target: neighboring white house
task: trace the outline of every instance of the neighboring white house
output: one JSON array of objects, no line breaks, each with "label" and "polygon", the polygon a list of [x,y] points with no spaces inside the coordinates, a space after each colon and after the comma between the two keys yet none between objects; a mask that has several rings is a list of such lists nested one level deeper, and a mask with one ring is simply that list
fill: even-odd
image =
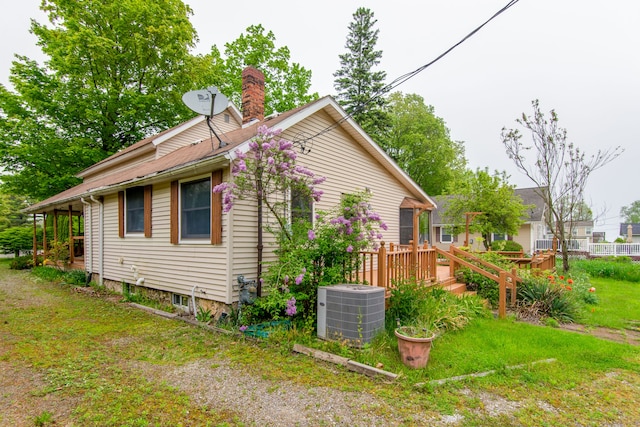
[{"label": "neighboring white house", "polygon": [[[318,188],[324,192],[323,199],[310,209],[328,209],[339,203],[343,194],[369,189],[372,194],[371,206],[389,226],[383,237],[387,243],[399,242],[401,233],[414,235],[413,224],[401,212],[433,209],[435,203],[344,111],[332,97],[325,97],[285,113],[264,117],[264,76],[253,67],[243,70],[243,115],[232,105],[211,120],[223,143],[212,137],[204,117],[198,116],[178,126],[140,141],[81,172],[82,184],[28,207],[27,212],[39,215],[83,215],[84,229],[77,238],[84,238],[84,253],[77,256],[94,279],[116,290],[122,290],[123,284],[153,292],[177,305],[188,305],[192,294],[205,306],[216,309],[238,301],[237,275],[255,279],[257,274],[257,210],[253,203],[239,201],[229,213],[222,213],[221,196],[210,191],[217,184],[231,179],[230,166],[236,149],[245,149],[261,125],[282,130],[282,138],[294,141],[302,135],[311,142],[297,161],[327,180]],[[273,247],[267,245],[265,257],[268,261]]]}]

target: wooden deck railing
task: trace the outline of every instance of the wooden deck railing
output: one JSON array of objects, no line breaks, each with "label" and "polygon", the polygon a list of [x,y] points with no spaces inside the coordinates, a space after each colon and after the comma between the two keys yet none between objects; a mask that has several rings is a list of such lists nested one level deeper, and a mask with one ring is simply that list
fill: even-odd
[{"label": "wooden deck railing", "polygon": [[353,281],[359,280],[374,286],[380,286],[388,289],[392,288],[395,282],[407,279],[427,282],[436,280],[436,252],[434,248],[429,248],[426,243],[422,246],[408,245],[396,245],[391,243],[387,249],[384,241],[378,251],[364,251],[359,253],[357,267],[349,279]]},{"label": "wooden deck railing", "polygon": [[449,252],[437,248],[438,254],[448,259],[449,261],[450,272],[451,276],[455,276],[455,271],[461,266],[469,268],[475,272],[495,281],[499,284],[499,304],[498,311],[499,317],[504,318],[506,315],[506,299],[507,289],[511,290],[511,304],[515,306],[517,289],[517,284],[523,280],[517,274],[517,269],[513,268],[510,272],[496,265],[483,260],[468,252],[462,250],[452,245]]}]

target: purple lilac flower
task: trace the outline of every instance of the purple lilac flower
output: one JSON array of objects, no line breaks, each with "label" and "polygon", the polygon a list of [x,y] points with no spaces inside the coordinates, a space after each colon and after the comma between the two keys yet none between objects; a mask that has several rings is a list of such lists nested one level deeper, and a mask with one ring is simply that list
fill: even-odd
[{"label": "purple lilac flower", "polygon": [[388,227],[386,223],[382,222],[380,225],[380,227],[382,230],[387,231],[388,229]]},{"label": "purple lilac flower", "polygon": [[242,332],[246,331],[248,327],[245,325],[243,325],[239,327],[239,331]]},{"label": "purple lilac flower", "polygon": [[302,273],[296,277],[295,281],[296,285],[300,285],[302,282],[304,278],[305,273],[304,272]]},{"label": "purple lilac flower", "polygon": [[308,239],[310,240],[314,240],[316,237],[314,230],[309,230],[308,233]]},{"label": "purple lilac flower", "polygon": [[350,245],[346,248],[346,250],[348,253],[352,253],[354,248],[352,247],[354,246]]},{"label": "purple lilac flower", "polygon": [[294,316],[297,312],[296,302],[295,297],[291,297],[287,302],[286,314],[289,316]]}]

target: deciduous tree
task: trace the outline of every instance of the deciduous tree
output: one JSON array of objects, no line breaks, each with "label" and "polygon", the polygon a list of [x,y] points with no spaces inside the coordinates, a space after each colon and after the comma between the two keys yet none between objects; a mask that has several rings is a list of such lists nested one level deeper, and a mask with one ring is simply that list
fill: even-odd
[{"label": "deciduous tree", "polygon": [[522,199],[515,195],[513,186],[508,184],[508,178],[504,173],[494,172],[492,176],[487,169],[478,169],[474,172],[468,170],[462,178],[452,183],[448,190],[451,195],[443,212],[443,218],[454,227],[455,231],[462,231],[465,223],[465,212],[482,212],[482,214],[475,216],[468,231],[480,233],[483,238],[483,242],[486,249],[491,246],[493,233],[513,235],[517,234],[521,225],[524,221],[525,213],[531,206],[523,205]]},{"label": "deciduous tree", "polygon": [[403,94],[399,92],[390,94],[388,109],[390,121],[390,127],[388,133],[379,142],[382,147],[411,177],[428,195],[439,195],[444,193],[448,184],[462,176],[465,172],[466,162],[463,143],[451,140],[448,129],[443,119],[434,115],[434,107],[426,105],[423,98],[416,94]]},{"label": "deciduous tree", "polygon": [[[623,150],[619,147],[611,149],[599,150],[595,154],[588,157],[580,148],[567,140],[567,131],[559,126],[557,113],[551,109],[548,120],[541,111],[538,100],[532,101],[533,115],[529,116],[524,113],[516,122],[531,134],[532,145],[522,143],[522,135],[518,129],[502,128],[502,140],[508,156],[513,160],[517,168],[527,176],[536,186],[540,195],[545,202],[547,211],[547,226],[562,245],[563,269],[569,270],[568,245],[575,220],[573,216],[584,203],[584,193],[587,181],[592,172],[614,160]],[[527,159],[527,152],[531,153],[533,158]]]},{"label": "deciduous tree", "polygon": [[78,182],[75,173],[140,139],[172,126],[193,115],[182,103],[181,94],[199,82],[191,77],[196,74],[211,75],[210,71],[199,73],[194,67],[211,67],[211,63],[192,56],[189,51],[195,45],[197,35],[189,20],[190,10],[181,0],[161,0],[150,2],[139,0],[86,0],[81,2],[66,0],[43,0],[41,8],[48,14],[49,24],[32,21],[31,29],[47,58],[43,66],[23,56],[17,56],[11,71],[10,79],[15,92],[0,86],[0,163],[4,169],[3,184],[14,192],[41,199],[61,191]]},{"label": "deciduous tree", "polygon": [[640,223],[640,200],[633,201],[630,206],[623,206],[620,210],[620,215],[622,218],[622,222],[627,223]]},{"label": "deciduous tree", "polygon": [[299,63],[291,62],[289,48],[285,46],[276,48],[276,39],[273,31],[266,31],[262,25],[252,25],[233,42],[225,44],[225,59],[220,59],[220,54],[217,47],[213,46],[211,56],[213,63],[220,63],[221,80],[218,84],[221,91],[239,106],[241,105],[242,80],[241,73],[245,67],[252,66],[262,71],[265,77],[265,114],[270,114],[274,112],[284,112],[319,98],[317,93],[309,93],[312,72],[304,68]]}]

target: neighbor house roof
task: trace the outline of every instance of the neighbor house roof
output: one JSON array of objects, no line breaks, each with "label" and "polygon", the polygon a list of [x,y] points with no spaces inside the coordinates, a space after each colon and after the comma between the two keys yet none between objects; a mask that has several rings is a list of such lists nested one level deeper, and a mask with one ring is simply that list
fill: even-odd
[{"label": "neighbor house roof", "polygon": [[[523,188],[514,190],[514,194],[522,199],[523,205],[529,205],[530,209],[527,210],[525,218],[523,218],[525,222],[530,222],[543,221],[544,217],[545,205],[544,200],[540,194],[540,190],[537,186],[532,188]],[[438,209],[434,210],[432,214],[432,221],[433,225],[446,225],[450,223],[444,221],[442,217],[442,212],[446,211],[447,203],[456,195],[440,195],[434,197],[438,205]]]},{"label": "neighbor house roof", "polygon": [[[62,206],[73,201],[109,193],[128,186],[152,182],[204,162],[225,165],[234,158],[233,152],[237,149],[246,150],[246,145],[257,133],[258,126],[264,125],[284,130],[317,112],[323,110],[328,114],[367,151],[375,158],[397,179],[427,203],[435,206],[435,202],[354,122],[346,114],[332,97],[327,96],[301,107],[248,124],[241,128],[219,135],[224,144],[221,148],[216,141],[217,148],[212,149],[212,145],[207,142],[201,142],[182,147],[163,156],[118,173],[108,174],[78,185],[31,206],[24,211],[28,213],[36,213]],[[94,165],[79,174],[80,178],[101,169],[124,162],[128,156],[134,156],[136,152],[148,150],[156,140],[193,124],[203,118],[197,117],[192,120],[148,138],[146,138]]]},{"label": "neighbor house roof", "polygon": [[640,235],[640,223],[620,223],[620,235],[623,236],[627,236],[628,234],[628,226],[631,225],[632,227],[632,235]]}]

